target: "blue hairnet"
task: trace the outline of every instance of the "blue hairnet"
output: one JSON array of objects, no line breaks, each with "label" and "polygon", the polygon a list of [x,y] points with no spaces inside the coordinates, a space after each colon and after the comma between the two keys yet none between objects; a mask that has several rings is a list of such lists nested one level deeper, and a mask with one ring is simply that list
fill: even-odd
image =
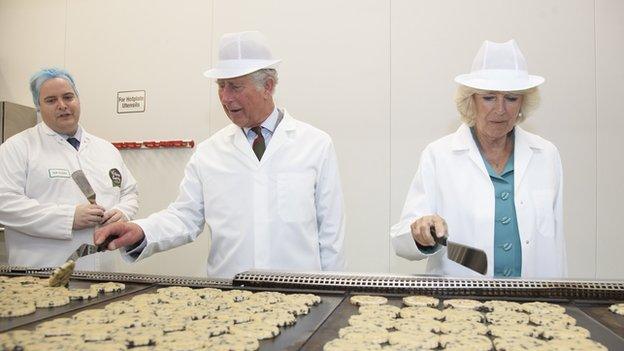
[{"label": "blue hairnet", "polygon": [[66,80],[71,86],[77,96],[78,96],[78,91],[75,85],[75,82],[73,78],[70,73],[62,69],[52,68],[47,68],[41,70],[37,72],[31,77],[30,82],[30,89],[32,94],[33,100],[35,106],[37,111],[40,111],[40,105],[39,101],[41,85],[46,81],[50,79],[57,78],[61,78]]}]

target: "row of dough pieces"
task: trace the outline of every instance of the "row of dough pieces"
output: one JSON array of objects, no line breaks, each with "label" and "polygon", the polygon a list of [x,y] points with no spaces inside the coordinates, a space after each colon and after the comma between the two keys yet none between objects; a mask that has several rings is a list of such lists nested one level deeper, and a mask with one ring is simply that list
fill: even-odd
[{"label": "row of dough pieces", "polygon": [[[529,313],[537,313],[544,308],[549,312],[553,309],[561,312],[565,312],[564,308],[558,305],[546,303],[536,302],[520,304],[514,302],[494,300],[490,301],[482,302],[470,299],[449,299],[443,301],[443,307],[448,308],[450,307],[455,308],[472,309],[480,311],[489,312],[493,311],[497,308],[507,310],[523,311]],[[407,306],[438,307],[439,303],[439,299],[430,296],[412,295],[403,298],[403,303]],[[351,298],[351,302],[358,305],[378,305],[387,303],[387,299],[381,296],[355,295]],[[609,310],[614,313],[624,316],[624,303],[618,303],[610,306]]]},{"label": "row of dough pieces", "polygon": [[624,315],[624,303],[617,303],[619,304],[614,304],[609,307],[609,310],[614,313],[621,315]]},{"label": "row of dough pieces", "polygon": [[0,318],[18,317],[34,313],[37,308],[50,308],[63,306],[69,304],[73,300],[83,300],[95,298],[102,293],[109,293],[123,291],[125,287],[124,283],[112,282],[98,283],[92,284],[86,289],[68,289],[64,287],[49,287],[48,280],[30,276],[26,276],[8,277],[0,276]]},{"label": "row of dough pieces", "polygon": [[176,286],[158,289],[156,293],[135,295],[130,301],[118,301],[107,304],[103,309],[87,310],[77,313],[70,318],[59,318],[39,324],[34,331],[17,330],[0,335],[0,350],[11,349],[18,346],[27,350],[122,350],[139,346],[139,350],[256,350],[259,346],[258,340],[273,338],[280,333],[279,327],[296,324],[297,316],[309,313],[310,307],[321,303],[320,297],[312,294],[284,294],[276,292],[253,292],[238,290],[224,290],[209,288],[194,289]]},{"label": "row of dough pieces", "polygon": [[[387,304],[387,299],[380,296],[355,295],[351,299],[352,303],[360,306],[358,315],[354,315],[349,318],[349,326],[341,329],[338,337],[324,345],[325,351],[344,350],[427,350],[431,349],[488,351],[493,349],[506,351],[521,350],[607,350],[601,344],[588,339],[590,335],[586,329],[576,326],[573,318],[565,314],[565,309],[558,305],[540,302],[534,302],[522,304],[506,301],[488,301],[484,303],[475,300],[463,299],[451,299],[443,301],[444,311],[433,308],[439,306],[439,299],[427,296],[410,296],[403,298],[403,303],[409,307],[401,308]],[[485,315],[477,311],[489,311]]]}]

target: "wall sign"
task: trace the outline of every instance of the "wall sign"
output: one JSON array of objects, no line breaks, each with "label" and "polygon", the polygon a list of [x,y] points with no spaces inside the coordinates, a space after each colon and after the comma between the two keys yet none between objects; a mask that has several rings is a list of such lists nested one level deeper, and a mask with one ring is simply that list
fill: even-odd
[{"label": "wall sign", "polygon": [[134,90],[132,91],[119,91],[117,94],[117,114],[130,113],[145,112],[145,104],[146,90]]}]

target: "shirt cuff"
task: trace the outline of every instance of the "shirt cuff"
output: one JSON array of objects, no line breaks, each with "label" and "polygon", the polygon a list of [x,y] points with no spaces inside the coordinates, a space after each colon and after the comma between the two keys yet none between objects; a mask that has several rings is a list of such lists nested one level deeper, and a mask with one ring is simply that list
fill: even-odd
[{"label": "shirt cuff", "polygon": [[145,237],[144,237],[142,241],[138,243],[136,243],[126,248],[126,254],[136,260],[140,255],[147,244],[147,241]]},{"label": "shirt cuff", "polygon": [[436,243],[435,245],[431,246],[423,246],[415,242],[416,245],[419,250],[424,254],[428,255],[432,254],[436,252],[440,249],[440,245]]}]

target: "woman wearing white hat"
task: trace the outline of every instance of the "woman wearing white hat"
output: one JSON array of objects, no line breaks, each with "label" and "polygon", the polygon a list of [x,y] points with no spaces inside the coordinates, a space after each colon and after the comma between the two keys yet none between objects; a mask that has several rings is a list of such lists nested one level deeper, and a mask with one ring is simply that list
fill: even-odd
[{"label": "woman wearing white hat", "polygon": [[564,277],[567,273],[566,254],[562,214],[562,167],[558,151],[552,143],[536,135],[526,132],[518,126],[537,106],[539,101],[538,87],[545,78],[528,74],[525,60],[515,41],[511,40],[505,43],[484,42],[475,59],[470,73],[456,77],[455,81],[460,84],[457,90],[455,101],[463,123],[455,133],[446,136],[428,145],[421,155],[420,163],[407,197],[400,220],[391,230],[392,242],[397,255],[412,260],[428,258],[427,273],[454,276],[478,276],[478,274],[448,259],[443,248],[436,244],[431,235],[448,236],[449,240],[482,249],[488,256],[487,276],[504,277]]}]

